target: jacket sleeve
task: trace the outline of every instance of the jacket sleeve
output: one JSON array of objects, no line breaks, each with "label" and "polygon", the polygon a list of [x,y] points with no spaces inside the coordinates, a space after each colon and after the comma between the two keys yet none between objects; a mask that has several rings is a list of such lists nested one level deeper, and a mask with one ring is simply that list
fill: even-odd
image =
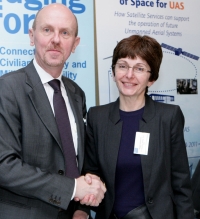
[{"label": "jacket sleeve", "polygon": [[194,205],[195,210],[196,210],[200,212],[200,159],[199,161],[196,168],[194,173],[192,177],[192,197]]},{"label": "jacket sleeve", "polygon": [[[97,145],[95,141],[96,140],[98,139],[96,135],[96,139],[94,136],[93,124],[95,120],[94,116],[95,117],[96,116],[92,109],[93,108],[90,108],[87,114],[86,139],[85,156],[83,169],[82,174],[85,175],[86,173],[90,173],[96,175],[100,177],[103,182],[101,172],[99,168],[98,160]],[[103,200],[98,207],[87,207],[94,211],[96,211],[103,205],[104,201],[105,200]]]},{"label": "jacket sleeve", "polygon": [[188,161],[185,143],[183,133],[184,121],[184,117],[180,107],[176,106],[174,109],[173,117],[171,121],[171,182],[174,196],[174,200],[176,208],[177,219],[194,219],[193,210],[191,195],[191,183],[190,178]]},{"label": "jacket sleeve", "polygon": [[101,175],[99,167],[98,160],[97,145],[98,143],[94,141],[98,141],[98,136],[93,136],[95,135],[95,131],[92,129],[96,128],[92,126],[95,120],[93,117],[94,112],[93,114],[92,108],[90,108],[87,115],[87,121],[86,136],[86,140],[85,157],[83,173],[91,173],[97,175],[101,178]]}]

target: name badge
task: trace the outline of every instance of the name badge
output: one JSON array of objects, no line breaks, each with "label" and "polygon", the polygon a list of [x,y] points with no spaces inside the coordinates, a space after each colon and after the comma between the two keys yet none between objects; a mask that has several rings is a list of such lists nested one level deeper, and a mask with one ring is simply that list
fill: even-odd
[{"label": "name badge", "polygon": [[150,133],[138,132],[136,132],[135,141],[134,150],[134,154],[147,155],[148,155],[148,151],[149,143]]}]

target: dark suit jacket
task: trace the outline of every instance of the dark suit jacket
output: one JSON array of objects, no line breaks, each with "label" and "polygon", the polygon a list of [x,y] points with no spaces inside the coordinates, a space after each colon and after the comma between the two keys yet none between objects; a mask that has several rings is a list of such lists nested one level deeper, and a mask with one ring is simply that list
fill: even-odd
[{"label": "dark suit jacket", "polygon": [[198,164],[192,177],[192,191],[193,189],[192,197],[194,205],[194,208],[200,212],[200,159],[198,163]]},{"label": "dark suit jacket", "polygon": [[[59,208],[66,209],[71,199],[74,187],[74,179],[68,178],[64,176],[64,157],[61,142],[53,113],[46,93],[40,79],[32,62],[28,66],[17,71],[5,75],[0,78],[0,218],[19,219],[56,219],[58,214]],[[62,79],[64,83],[71,106],[76,120],[78,135],[78,163],[80,172],[83,166],[84,152],[85,130],[83,118],[86,116],[85,96],[83,91],[71,80],[64,77]]]},{"label": "dark suit jacket", "polygon": [[[146,96],[146,101],[142,120],[140,122],[139,131],[150,133],[149,148],[148,155],[141,155],[141,159],[143,174],[145,198],[147,207],[153,219],[193,219],[193,208],[191,198],[191,190],[189,170],[185,144],[183,136],[184,118],[182,112],[178,106],[154,102],[150,97]],[[120,121],[119,108],[119,99],[116,102],[105,105],[92,108],[88,111],[87,130],[87,142],[85,160],[84,171],[98,174],[106,184],[107,190],[105,198],[97,210],[96,219],[108,219],[113,207],[115,196],[114,190],[115,184],[115,172],[120,141],[122,128],[122,121]]]}]

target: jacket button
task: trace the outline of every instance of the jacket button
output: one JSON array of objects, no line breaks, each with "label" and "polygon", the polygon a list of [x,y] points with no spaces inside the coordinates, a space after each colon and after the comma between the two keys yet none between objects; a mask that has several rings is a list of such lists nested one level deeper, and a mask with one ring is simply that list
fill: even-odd
[{"label": "jacket button", "polygon": [[60,175],[64,175],[64,171],[63,170],[59,170],[58,173]]},{"label": "jacket button", "polygon": [[153,199],[152,198],[148,198],[148,202],[149,204],[153,204]]},{"label": "jacket button", "polygon": [[53,204],[57,205],[57,200],[54,199],[53,202]]}]

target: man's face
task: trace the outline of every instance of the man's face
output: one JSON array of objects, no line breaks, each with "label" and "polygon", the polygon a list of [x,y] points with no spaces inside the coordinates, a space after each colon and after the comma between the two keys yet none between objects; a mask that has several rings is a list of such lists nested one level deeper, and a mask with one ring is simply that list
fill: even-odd
[{"label": "man's face", "polygon": [[74,52],[77,45],[79,44],[80,38],[75,36],[77,26],[75,17],[68,8],[61,4],[54,4],[47,6],[40,11],[37,17],[35,30],[31,29],[29,32],[30,39],[31,41],[31,45],[35,45],[36,51],[35,57],[37,62],[42,68],[48,72],[48,69],[52,69],[52,67],[61,71],[65,62],[68,58],[72,52]]}]

